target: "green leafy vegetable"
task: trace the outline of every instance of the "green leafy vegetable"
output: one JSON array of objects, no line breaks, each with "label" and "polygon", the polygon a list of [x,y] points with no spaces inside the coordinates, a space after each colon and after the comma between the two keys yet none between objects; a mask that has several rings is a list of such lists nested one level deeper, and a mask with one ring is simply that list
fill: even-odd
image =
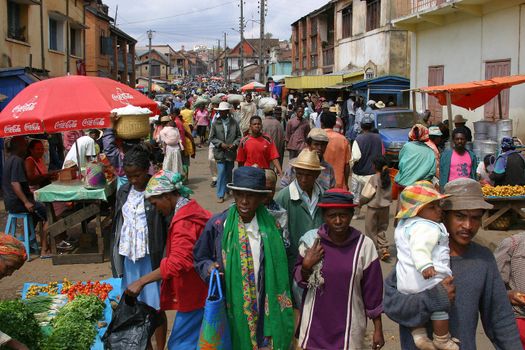
[{"label": "green leafy vegetable", "polygon": [[[33,314],[28,307],[18,300],[11,301],[0,301],[0,330],[15,339],[23,343],[31,349],[39,349],[39,346],[42,339],[42,333],[38,323]],[[0,347],[2,350],[6,347]]]},{"label": "green leafy vegetable", "polygon": [[57,316],[52,320],[51,324],[53,328],[51,335],[46,340],[42,350],[89,350],[94,340],[97,333],[96,322],[101,318],[105,305],[98,297],[91,295],[79,295],[71,302],[67,304],[59,311]]}]

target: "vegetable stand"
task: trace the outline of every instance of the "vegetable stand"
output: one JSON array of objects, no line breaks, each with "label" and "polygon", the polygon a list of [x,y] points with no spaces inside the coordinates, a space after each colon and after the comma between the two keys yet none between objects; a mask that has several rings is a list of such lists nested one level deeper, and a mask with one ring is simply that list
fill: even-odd
[{"label": "vegetable stand", "polygon": [[525,196],[500,197],[492,196],[488,196],[484,199],[495,207],[490,211],[485,211],[482,220],[482,225],[483,229],[487,229],[489,226],[491,224],[505,214],[512,211],[516,213],[523,219],[525,219],[525,214],[522,210],[525,206]]},{"label": "vegetable stand", "polygon": [[[104,241],[101,230],[111,222],[111,215],[106,216],[104,220],[101,220],[101,212],[100,208],[103,201],[108,202],[109,197],[115,193],[116,189],[116,181],[114,180],[106,184],[105,188],[95,189],[86,189],[82,181],[55,182],[40,189],[35,192],[35,199],[46,206],[48,219],[53,264],[58,265],[63,264],[86,263],[100,263],[104,261]],[[96,252],[79,252],[78,247],[70,254],[61,254],[57,253],[56,244],[56,237],[71,228],[79,224],[82,224],[82,234],[87,237],[87,224],[93,219],[95,219],[95,224],[96,242],[97,248]],[[53,205],[56,202],[74,202],[74,209],[66,213],[60,217],[56,217]]]},{"label": "vegetable stand", "polygon": [[[100,283],[105,283],[110,284],[112,288],[104,302],[105,308],[104,306],[103,317],[99,321],[105,322],[102,327],[97,327],[97,333],[93,340],[93,342],[91,346],[91,350],[103,350],[103,344],[101,340],[102,337],[106,331],[107,327],[111,321],[113,310],[110,302],[118,302],[122,293],[121,288],[121,278],[111,278],[109,279],[100,281]],[[45,284],[31,283],[25,283],[22,292],[22,299],[28,299],[28,294],[32,286],[46,286]],[[57,291],[59,295],[62,292],[63,284],[58,282],[57,287]],[[43,333],[46,333],[45,328]]]}]

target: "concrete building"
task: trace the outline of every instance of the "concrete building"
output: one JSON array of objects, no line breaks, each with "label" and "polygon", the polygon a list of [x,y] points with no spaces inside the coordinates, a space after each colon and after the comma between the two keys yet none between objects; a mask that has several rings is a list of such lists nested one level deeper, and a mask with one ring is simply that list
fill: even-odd
[{"label": "concrete building", "polygon": [[[244,66],[244,78],[245,82],[251,80],[260,78],[258,72],[254,67],[259,66],[259,60],[260,42],[259,38],[249,39],[245,38],[242,44],[243,50],[243,59],[241,64],[241,42],[237,43],[227,54],[227,65],[229,72],[230,80],[235,82],[240,83],[240,70],[241,66]],[[279,39],[265,38],[262,42],[262,47],[263,53],[262,53],[264,64],[267,65],[270,63],[270,53],[272,48],[279,47]]]},{"label": "concrete building", "polygon": [[357,1],[353,0],[332,0],[323,6],[299,19],[292,24],[292,71],[295,76],[308,76],[304,79],[294,78],[287,80],[287,87],[294,88],[321,88],[346,81],[354,81],[388,75],[409,76],[409,47],[408,32],[403,29],[393,27],[391,23],[392,19],[397,18],[403,9],[396,1],[378,0]]},{"label": "concrete building", "polygon": [[269,58],[269,62],[267,66],[266,77],[272,77],[277,76],[279,81],[279,77],[288,76],[292,74],[291,45],[286,41],[280,41],[279,46],[273,47],[270,51]]},{"label": "concrete building", "polygon": [[[411,88],[483,80],[498,76],[525,74],[525,4],[520,0],[427,0],[423,1],[407,0],[399,0],[400,5],[404,5],[406,10],[405,15],[394,21],[395,27],[413,31],[411,47]],[[503,117],[513,119],[514,129],[521,138],[525,136],[525,124],[518,122],[525,113],[525,85],[518,85],[502,93],[502,107]],[[464,115],[471,123],[478,120],[493,120],[499,118],[497,99],[471,112],[453,105],[453,114],[459,113]],[[446,118],[446,110],[431,96],[428,100],[428,107],[432,112],[436,122]],[[418,95],[417,106],[423,108],[421,100]]]},{"label": "concrete building", "polygon": [[47,76],[53,77],[62,76],[68,73],[73,74],[82,73],[85,68],[84,61],[85,54],[84,49],[85,34],[84,15],[84,2],[80,1],[49,0],[43,1],[29,0],[25,1],[17,0],[0,0],[0,25],[4,26],[0,32],[0,68],[25,67],[34,72]]}]

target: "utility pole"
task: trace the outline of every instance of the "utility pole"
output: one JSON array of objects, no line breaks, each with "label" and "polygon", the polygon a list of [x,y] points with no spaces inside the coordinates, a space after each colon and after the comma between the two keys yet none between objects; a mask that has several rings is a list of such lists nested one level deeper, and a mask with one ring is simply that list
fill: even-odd
[{"label": "utility pole", "polygon": [[244,51],[243,47],[244,43],[244,17],[243,4],[244,0],[240,0],[240,34],[241,38],[240,47],[240,61],[241,65],[240,69],[241,69],[240,79],[241,87],[244,83]]},{"label": "utility pole", "polygon": [[220,39],[218,39],[218,48],[216,60],[215,65],[216,74],[218,75],[220,64],[220,52],[221,50]]},{"label": "utility pole", "polygon": [[264,61],[264,46],[265,20],[265,0],[259,0],[260,2],[260,27],[259,50],[259,81],[264,84],[265,77],[264,66],[265,68]]},{"label": "utility pole", "polygon": [[152,82],[152,71],[151,73],[152,67],[152,61],[151,57],[152,49],[152,42],[153,32],[155,31],[149,30],[148,29],[147,34],[149,42],[148,48],[149,46],[148,53],[148,96],[151,96]]},{"label": "utility pole", "polygon": [[227,82],[227,54],[226,47],[227,49],[226,36],[226,31],[224,34],[224,69],[223,68],[224,72],[224,80],[226,84]]}]

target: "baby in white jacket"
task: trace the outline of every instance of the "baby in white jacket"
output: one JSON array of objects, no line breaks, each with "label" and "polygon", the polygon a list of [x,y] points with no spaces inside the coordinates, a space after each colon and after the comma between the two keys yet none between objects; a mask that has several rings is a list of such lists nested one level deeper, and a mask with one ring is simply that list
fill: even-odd
[{"label": "baby in white jacket", "polygon": [[[397,287],[400,292],[406,294],[414,294],[432,288],[452,274],[450,267],[450,258],[448,233],[442,222],[442,211],[440,205],[440,200],[446,197],[435,190],[430,182],[420,181],[405,188],[400,196],[400,211],[395,218],[401,219],[395,231],[395,239],[398,261],[396,265]],[[433,341],[429,339],[424,325],[411,329],[415,345],[420,349],[434,349],[459,350],[458,346],[450,336],[448,324],[448,314],[445,310],[432,313],[431,318],[433,330]]]}]

